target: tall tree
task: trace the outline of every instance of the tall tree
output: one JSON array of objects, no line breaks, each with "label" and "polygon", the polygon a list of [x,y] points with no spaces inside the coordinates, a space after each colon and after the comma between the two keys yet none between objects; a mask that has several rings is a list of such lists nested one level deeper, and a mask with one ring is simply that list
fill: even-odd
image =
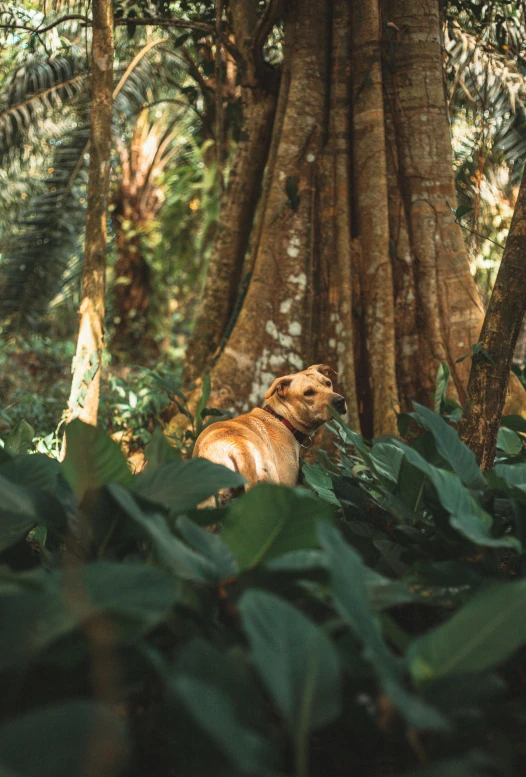
[{"label": "tall tree", "polygon": [[[349,401],[351,422],[369,436],[393,431],[397,407],[407,408],[412,398],[431,404],[438,362],[447,360],[454,380],[453,393],[463,401],[469,366],[455,363],[478,339],[484,313],[469,267],[462,235],[447,203],[455,202],[452,154],[442,68],[441,26],[438,2],[423,4],[418,0],[335,0],[330,4],[293,1],[284,6],[284,55],[276,116],[257,222],[253,230],[252,277],[235,325],[212,369],[212,403],[239,411],[257,404],[271,380],[317,360],[332,361],[342,374],[343,389]],[[349,52],[352,52],[349,100]]]},{"label": "tall tree", "polygon": [[106,226],[112,137],[113,69],[114,54],[113,9],[112,0],[93,0],[92,57],[92,93],[90,147],[86,228],[79,331],[76,353],[74,360],[72,385],[68,406],[68,420],[77,417],[89,424],[96,425],[98,413],[100,386],[100,371],[102,360],[105,304],[105,257],[107,234]]},{"label": "tall tree", "polygon": [[495,456],[499,426],[506,399],[506,391],[510,377],[510,370],[515,347],[526,310],[526,176],[523,177],[519,194],[505,249],[480,336],[479,347],[473,358],[460,432],[462,439],[475,453],[482,470],[492,469]]}]

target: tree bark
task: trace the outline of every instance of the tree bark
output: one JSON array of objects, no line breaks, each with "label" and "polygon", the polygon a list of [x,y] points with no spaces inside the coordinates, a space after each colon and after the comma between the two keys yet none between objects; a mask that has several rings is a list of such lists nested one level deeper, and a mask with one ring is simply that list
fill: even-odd
[{"label": "tree bark", "polygon": [[105,310],[105,263],[107,203],[110,174],[110,158],[112,138],[112,104],[114,47],[113,28],[113,6],[111,0],[93,0],[92,54],[92,96],[89,175],[88,182],[88,196],[79,334],[73,368],[72,386],[68,404],[67,421],[77,417],[89,424],[96,425],[98,413]]},{"label": "tree bark", "polygon": [[[337,371],[336,384],[340,393],[346,397],[348,410],[348,421],[352,428],[359,429],[360,425],[356,392],[353,327],[353,301],[351,227],[350,132],[351,20],[350,5],[346,0],[334,0],[332,7],[332,39],[329,112],[327,140],[321,158],[318,231],[320,235],[319,270],[314,275],[315,303],[314,330],[323,333],[323,337],[314,337],[313,363],[328,363]],[[329,444],[323,439],[323,446]]]},{"label": "tree bark", "polygon": [[326,0],[305,0],[292,4],[285,25],[286,35],[285,70],[290,69],[287,104],[264,212],[261,238],[245,303],[229,340],[212,373],[212,400],[221,405],[246,410],[259,403],[262,395],[275,376],[303,369],[306,349],[312,345],[305,336],[310,327],[312,282],[313,243],[312,226],[314,217],[316,161],[320,155],[327,89],[328,25],[328,5]]},{"label": "tree bark", "polygon": [[482,470],[492,469],[496,451],[497,437],[506,396],[514,350],[526,310],[526,177],[523,176],[521,186],[504,252],[480,336],[479,343],[482,349],[473,357],[463,417],[460,427],[461,438],[475,453]]},{"label": "tree bark", "polygon": [[382,80],[380,17],[378,0],[364,0],[359,4],[353,3],[353,128],[354,198],[356,210],[356,220],[362,248],[362,263],[359,267],[367,364],[361,367],[367,371],[369,393],[372,404],[373,434],[396,433],[396,410],[398,406],[395,361],[395,336],[392,268],[389,252],[389,229],[385,137]]},{"label": "tree bark", "polygon": [[[420,391],[428,404],[434,391],[437,365],[441,361],[448,361],[458,396],[463,399],[469,373],[467,365],[454,363],[477,341],[483,314],[477,289],[469,268],[466,251],[461,232],[446,201],[452,204],[456,199],[452,167],[452,152],[443,81],[440,21],[438,3],[430,0],[385,0],[383,15],[384,28],[387,32],[384,62],[384,79],[386,83],[386,109],[391,115],[396,145],[391,155],[397,166],[395,173],[403,207],[391,187],[391,224],[395,231],[391,233],[392,249],[398,269],[398,303],[416,298],[415,327],[409,330],[404,326],[403,336],[398,339],[402,351],[399,363],[399,381],[404,387],[404,395],[415,392],[414,371],[418,364]],[[428,352],[432,358],[423,358]]]}]

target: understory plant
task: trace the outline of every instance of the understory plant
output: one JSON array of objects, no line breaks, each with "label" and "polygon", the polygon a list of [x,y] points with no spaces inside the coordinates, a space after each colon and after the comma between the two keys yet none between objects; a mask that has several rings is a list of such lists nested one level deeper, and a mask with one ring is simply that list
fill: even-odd
[{"label": "understory plant", "polygon": [[25,777],[73,777],[87,774],[132,777],[199,777],[397,775],[520,775],[526,706],[523,664],[526,635],[526,582],[523,575],[526,540],[526,461],[522,421],[505,418],[494,471],[483,474],[451,424],[439,414],[455,415],[442,391],[437,393],[437,413],[419,405],[398,420],[402,434],[366,442],[336,415],[332,424],[340,454],[334,458],[318,449],[315,464],[303,463],[304,486],[289,488],[262,483],[220,509],[197,510],[199,504],[222,489],[244,486],[241,475],[202,459],[184,460],[157,428],[146,449],[146,468],[133,476],[118,446],[101,430],[74,421],[66,427],[66,457],[62,463],[32,449],[30,425],[20,422],[0,450],[0,773]]}]

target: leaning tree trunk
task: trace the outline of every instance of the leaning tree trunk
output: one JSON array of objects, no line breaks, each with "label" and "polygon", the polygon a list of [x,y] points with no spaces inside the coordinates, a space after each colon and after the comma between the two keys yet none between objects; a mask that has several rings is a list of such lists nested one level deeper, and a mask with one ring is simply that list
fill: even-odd
[{"label": "leaning tree trunk", "polygon": [[113,5],[111,0],[93,0],[92,55],[92,100],[87,214],[79,333],[73,371],[72,386],[68,404],[68,421],[77,417],[89,424],[96,425],[98,412],[100,384],[100,370],[102,358],[105,303],[105,263],[107,203],[110,173],[114,42],[113,33]]},{"label": "leaning tree trunk", "polygon": [[482,470],[492,469],[496,451],[497,437],[504,405],[514,351],[526,309],[526,176],[523,176],[520,190],[504,252],[480,336],[480,350],[473,357],[463,417],[460,430],[462,439],[475,453]]}]

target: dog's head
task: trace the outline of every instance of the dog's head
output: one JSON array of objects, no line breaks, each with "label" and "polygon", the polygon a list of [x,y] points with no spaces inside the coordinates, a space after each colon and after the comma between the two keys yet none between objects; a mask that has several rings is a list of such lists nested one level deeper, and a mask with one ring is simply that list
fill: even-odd
[{"label": "dog's head", "polygon": [[335,371],[329,366],[321,364],[311,366],[303,371],[276,379],[264,396],[264,399],[283,415],[290,415],[293,422],[313,431],[324,423],[332,418],[329,408],[331,406],[342,415],[346,412],[346,405],[345,398],[333,391],[332,376],[336,376]]}]

